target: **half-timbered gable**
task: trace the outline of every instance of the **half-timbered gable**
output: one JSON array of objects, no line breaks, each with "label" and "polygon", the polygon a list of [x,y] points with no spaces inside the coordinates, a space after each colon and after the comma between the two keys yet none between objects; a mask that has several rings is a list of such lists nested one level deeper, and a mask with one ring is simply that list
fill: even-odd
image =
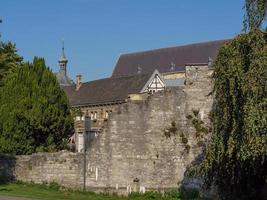
[{"label": "half-timbered gable", "polygon": [[166,86],[162,77],[158,71],[159,70],[155,70],[151,76],[150,77],[148,81],[140,92],[140,93],[149,92],[147,93],[152,93],[160,91],[165,89]]}]

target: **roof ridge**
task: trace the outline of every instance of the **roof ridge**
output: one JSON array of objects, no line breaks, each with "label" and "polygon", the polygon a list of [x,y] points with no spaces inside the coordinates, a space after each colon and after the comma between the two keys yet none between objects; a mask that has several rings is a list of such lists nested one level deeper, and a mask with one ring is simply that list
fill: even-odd
[{"label": "roof ridge", "polygon": [[145,73],[130,75],[115,76],[113,78],[113,76],[105,78],[94,80],[89,81],[85,82],[82,83],[84,84],[94,82],[106,80],[112,79],[112,80],[114,79],[125,78],[139,76],[152,75],[154,71],[149,73]]},{"label": "roof ridge", "polygon": [[138,76],[140,76],[151,75],[155,72],[153,71],[150,72],[137,74],[127,75],[113,76],[109,77],[112,79],[120,78],[124,78]]},{"label": "roof ridge", "polygon": [[221,42],[226,42],[232,40],[230,39],[222,39],[218,40],[213,40],[205,42],[200,42],[185,44],[180,45],[176,46],[172,46],[159,48],[147,50],[141,51],[137,51],[133,52],[125,53],[120,54],[119,57],[123,56],[127,56],[137,54],[135,55],[151,52],[155,52],[167,49],[179,48],[186,47],[198,46],[200,45],[216,43]]}]

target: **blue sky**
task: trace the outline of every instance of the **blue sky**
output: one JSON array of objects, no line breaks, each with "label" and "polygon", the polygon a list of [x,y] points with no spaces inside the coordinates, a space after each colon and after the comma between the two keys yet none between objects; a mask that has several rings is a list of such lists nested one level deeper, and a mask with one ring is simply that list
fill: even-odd
[{"label": "blue sky", "polygon": [[240,33],[242,28],[243,12],[242,8],[245,0],[22,0],[0,0],[0,17],[4,21],[0,26],[1,40],[10,40],[16,43],[19,53],[23,56],[25,60],[31,60],[35,56],[39,56],[44,57],[47,63],[53,71],[57,71],[59,67],[57,62],[61,52],[61,44],[62,38],[64,38],[66,55],[69,61],[68,66],[68,73],[73,80],[76,74],[82,74],[84,81],[92,80],[110,76],[117,60],[121,53],[132,52],[179,45],[212,40],[231,38]]}]

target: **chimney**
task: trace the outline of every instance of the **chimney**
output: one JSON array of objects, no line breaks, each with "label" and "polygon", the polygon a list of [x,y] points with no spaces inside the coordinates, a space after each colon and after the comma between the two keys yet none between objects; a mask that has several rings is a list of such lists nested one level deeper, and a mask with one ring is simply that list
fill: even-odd
[{"label": "chimney", "polygon": [[79,90],[80,86],[81,88],[82,83],[81,78],[82,80],[82,75],[78,74],[77,76],[76,74],[76,90]]}]

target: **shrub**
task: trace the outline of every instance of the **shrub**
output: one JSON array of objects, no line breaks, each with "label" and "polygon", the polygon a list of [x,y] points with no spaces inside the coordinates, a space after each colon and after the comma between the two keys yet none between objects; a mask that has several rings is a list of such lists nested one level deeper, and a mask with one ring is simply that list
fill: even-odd
[{"label": "shrub", "polygon": [[188,143],[188,139],[186,137],[182,137],[182,143],[187,144]]},{"label": "shrub", "polygon": [[182,186],[183,187],[180,187],[179,191],[182,198],[183,199],[187,200],[187,199],[189,200],[198,199],[200,196],[199,190],[198,189],[190,188],[186,188]]},{"label": "shrub", "polygon": [[191,146],[187,144],[185,147],[185,150],[188,154],[190,152]]}]

